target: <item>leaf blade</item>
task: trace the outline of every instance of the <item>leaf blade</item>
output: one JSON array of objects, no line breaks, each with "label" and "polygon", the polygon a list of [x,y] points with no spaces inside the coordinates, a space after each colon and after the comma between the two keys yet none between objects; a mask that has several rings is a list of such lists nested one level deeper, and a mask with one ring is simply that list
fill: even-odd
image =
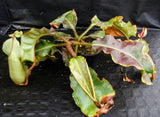
[{"label": "leaf blade", "polygon": [[[111,54],[112,58],[114,62],[123,66],[129,67],[130,66],[134,66],[138,69],[140,70],[144,70],[148,75],[157,73],[156,72],[156,70],[155,65],[151,58],[148,54],[149,48],[148,50],[148,45],[144,40],[140,39],[134,41],[132,40],[128,40],[124,41],[124,42],[119,39],[119,40],[114,39],[114,37],[110,35],[111,36],[107,35],[104,39],[98,39],[92,43],[96,43],[92,45],[100,46],[98,47],[93,46],[93,48],[102,50],[107,54]],[[142,79],[144,79],[143,77],[147,75],[142,75]],[[150,83],[149,81],[148,83],[144,82],[149,85]],[[152,78],[152,76],[150,76],[150,81]],[[143,80],[142,81],[143,83]]]},{"label": "leaf blade", "polygon": [[105,31],[100,31],[102,30],[98,31],[97,31],[87,36],[94,38],[104,38],[105,36]]},{"label": "leaf blade", "polygon": [[100,21],[100,20],[97,16],[96,14],[91,20],[91,25],[98,26],[102,29],[106,29],[107,27],[112,26],[112,22],[104,22]]},{"label": "leaf blade", "polygon": [[11,38],[7,40],[3,43],[3,47],[2,48],[6,55],[7,53],[8,57],[8,61],[9,71],[10,77],[13,82],[18,85],[22,85],[26,83],[29,83],[27,82],[26,81],[26,77],[28,70],[27,66],[21,62],[21,57],[23,52],[21,48],[18,40],[14,37],[12,38]]},{"label": "leaf blade", "polygon": [[[10,39],[7,39],[3,44],[2,49],[5,54],[9,56],[10,52],[11,54],[12,49],[12,45],[13,41],[11,37]],[[23,54],[23,52],[18,41],[18,40],[15,39],[14,42],[14,46],[16,46],[16,48],[14,48],[18,57],[21,57]]]},{"label": "leaf blade", "polygon": [[[95,115],[98,110],[98,109],[94,103],[83,90],[79,85],[77,81],[75,79],[73,75],[71,75],[70,78],[71,83],[71,87],[74,91],[72,94],[72,96],[75,102],[78,106],[79,107],[80,107],[82,112],[86,115],[88,116],[92,116]],[[85,111],[88,110],[87,112]],[[77,90],[74,90],[75,89]]]},{"label": "leaf blade", "polygon": [[[36,44],[35,49],[35,54],[37,61],[37,62],[44,61],[49,58],[50,55],[49,55],[51,51],[51,49],[54,49],[54,52],[59,51],[55,49],[57,48],[54,47],[55,43],[54,45],[51,41],[42,39]],[[54,54],[53,52],[52,54]]]},{"label": "leaf blade", "polygon": [[[98,78],[96,73],[93,69],[89,68],[89,72],[90,72],[94,87],[96,97],[97,101],[96,103],[94,100],[91,99],[91,98],[86,92],[80,85],[77,80],[76,75],[75,74],[75,78],[73,74],[70,75],[71,86],[74,92],[72,93],[73,99],[74,99],[76,104],[81,108],[81,110],[85,115],[90,116],[98,116],[103,113],[107,113],[112,107],[114,103],[113,102],[112,98],[115,96],[115,92],[112,87],[107,80],[103,79],[102,81]],[[86,65],[88,66],[84,59],[82,59],[84,57],[80,57]],[[86,66],[82,68],[85,69]],[[73,73],[72,71],[71,69],[71,73]],[[81,64],[83,67],[82,63]],[[76,59],[75,57],[74,59]]]},{"label": "leaf blade", "polygon": [[91,20],[91,24],[97,26],[98,26],[103,30],[107,33],[106,34],[114,36],[123,36],[121,37],[126,36],[128,40],[130,38],[128,37],[135,36],[136,36],[137,30],[137,29],[136,25],[132,25],[131,22],[127,22],[127,23],[122,20],[124,18],[121,16],[117,16],[113,18],[106,22],[104,22],[100,21],[98,17],[96,16],[94,16]]},{"label": "leaf blade", "polygon": [[88,95],[88,96],[94,100],[95,101],[96,101],[95,96],[94,88],[93,85],[93,81],[92,81],[88,66],[87,67],[87,63],[86,60],[81,56],[77,56],[79,57],[75,57],[70,60],[69,65],[70,70],[76,79],[79,84]]},{"label": "leaf blade", "polygon": [[46,28],[36,29],[37,28],[33,28],[28,32],[23,34],[21,38],[21,47],[24,53],[22,57],[22,61],[29,61],[34,62],[35,58],[35,47],[36,43],[40,38],[44,36],[49,35],[49,34]]},{"label": "leaf blade", "polygon": [[78,19],[77,18],[76,12],[73,10],[71,10],[63,14],[56,19],[51,22],[50,25],[55,27],[58,28],[59,28],[60,25],[63,24],[63,27],[69,29],[75,29],[77,22]]},{"label": "leaf blade", "polygon": [[16,54],[16,52],[12,50],[11,54],[8,56],[8,61],[9,69],[10,77],[15,84],[19,85],[23,85],[25,82],[26,72],[23,65],[20,60]]}]

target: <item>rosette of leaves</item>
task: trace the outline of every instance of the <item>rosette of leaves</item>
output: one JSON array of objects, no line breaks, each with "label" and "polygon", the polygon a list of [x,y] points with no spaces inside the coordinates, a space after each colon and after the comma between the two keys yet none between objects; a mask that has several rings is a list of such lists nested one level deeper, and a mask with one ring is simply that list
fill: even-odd
[{"label": "rosette of leaves", "polygon": [[[39,62],[49,59],[56,61],[57,57],[55,55],[56,51],[61,54],[66,66],[70,69],[71,73],[70,77],[71,87],[73,91],[72,95],[74,100],[77,105],[85,115],[93,117],[98,116],[103,113],[107,113],[114,105],[113,97],[115,96],[115,92],[109,82],[105,79],[100,80],[97,76],[96,72],[91,68],[88,65],[85,58],[82,56],[77,56],[81,51],[82,53],[82,48],[87,51],[90,49],[92,54],[98,51],[102,51],[106,54],[110,54],[112,57],[112,59],[115,63],[125,67],[133,66],[142,72],[141,80],[148,85],[152,85],[152,80],[155,80],[156,69],[155,65],[148,53],[149,49],[148,45],[146,41],[142,39],[147,33],[147,29],[143,28],[142,32],[138,34],[139,38],[135,40],[130,39],[131,36],[136,36],[137,32],[137,28],[136,25],[132,25],[131,22],[124,22],[122,16],[118,16],[113,18],[108,21],[102,22],[96,15],[91,19],[91,23],[85,31],[80,34],[77,33],[76,27],[78,19],[75,11],[71,10],[63,14],[54,20],[50,23],[51,27],[50,30],[44,27],[40,29],[33,28],[27,32],[23,33],[21,31],[17,31],[9,36],[12,37],[5,41],[3,45],[3,50],[8,56],[8,61],[10,76],[15,84],[24,86],[28,84],[28,79],[32,69],[36,66],[38,66]],[[65,32],[60,32],[55,29],[61,27],[61,25],[66,29],[72,29],[74,35],[63,33]],[[87,33],[95,26],[101,29],[91,33]],[[124,37],[128,40],[115,39],[114,36],[119,37]],[[51,41],[44,38],[47,36],[53,37]],[[19,42],[17,38],[19,38]]]}]

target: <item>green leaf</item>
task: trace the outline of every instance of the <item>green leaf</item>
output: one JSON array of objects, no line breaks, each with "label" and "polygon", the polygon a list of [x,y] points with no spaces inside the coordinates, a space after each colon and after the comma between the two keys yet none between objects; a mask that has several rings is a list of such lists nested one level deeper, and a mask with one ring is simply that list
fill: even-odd
[{"label": "green leaf", "polygon": [[105,36],[105,31],[97,31],[89,35],[88,36],[92,38],[104,38]]},{"label": "green leaf", "polygon": [[[129,40],[129,37],[134,36],[136,36],[137,30],[137,29],[136,25],[132,25],[131,22],[129,22],[125,23],[122,19],[124,18],[121,16],[117,16],[111,19],[107,22],[101,22],[98,18],[97,16],[94,16],[91,20],[92,25],[98,26],[106,32],[107,35],[108,33],[107,34],[108,30],[111,35],[116,32],[118,34],[120,34],[115,36],[121,36],[123,35],[121,34],[125,35]],[[115,30],[115,28],[117,29],[119,30]],[[114,36],[116,35],[112,35]]]},{"label": "green leaf", "polygon": [[33,28],[28,32],[24,33],[21,38],[21,47],[23,51],[24,52],[22,57],[22,61],[29,61],[34,62],[35,58],[35,46],[37,42],[41,37],[49,35],[49,34],[46,28],[36,29],[37,28]]},{"label": "green leaf", "polygon": [[49,34],[54,35],[54,39],[55,41],[59,41],[62,40],[57,37],[55,38],[56,35],[60,35],[64,37],[68,40],[74,37],[70,36],[72,35],[62,32],[52,32]]},{"label": "green leaf", "polygon": [[[112,107],[114,103],[112,99],[115,95],[115,91],[112,88],[112,87],[108,81],[104,79],[101,82],[97,76],[97,75],[94,70],[88,67],[88,65],[84,57],[80,56],[73,58],[70,60],[70,69],[72,74],[71,74],[70,78],[71,82],[71,86],[73,90],[74,91],[72,95],[75,102],[81,109],[81,110],[85,115],[90,116],[97,116],[103,113],[107,113]],[[89,96],[85,89],[87,86],[90,87],[91,87],[90,83],[93,84],[94,88],[91,88],[89,89],[94,90],[96,98],[96,102]],[[90,76],[92,80],[88,80],[90,84],[85,84],[83,83],[82,85],[82,82],[88,79],[86,76]],[[79,79],[81,76],[81,81],[79,81]],[[89,72],[88,70],[89,69]]]},{"label": "green leaf", "polygon": [[93,83],[89,69],[89,68],[86,61],[85,61],[84,57],[78,56],[79,57],[73,58],[71,59],[69,63],[69,67],[73,75],[76,76],[76,79],[80,85],[83,89],[88,95],[89,96],[95,101],[96,99],[94,89]]},{"label": "green leaf", "polygon": [[143,82],[149,85],[152,85],[151,80],[155,79],[153,77],[156,72],[156,68],[154,63],[150,56],[149,57],[148,52],[149,50],[148,45],[144,40],[140,39],[134,40],[136,41],[131,40],[121,41],[119,38],[118,40],[114,39],[114,37],[110,35],[108,35],[104,37],[106,38],[100,39],[96,39],[98,40],[93,41],[93,48],[97,50],[102,50],[107,54],[111,54],[114,62],[123,66],[129,67],[130,66],[134,66],[138,69],[142,71],[142,82]]},{"label": "green leaf", "polygon": [[101,29],[105,29],[109,27],[110,26],[112,26],[112,22],[104,22],[100,21],[100,20],[97,16],[96,14],[91,20],[91,25],[95,26],[99,26]]},{"label": "green leaf", "polygon": [[[31,72],[31,71],[35,65],[36,62],[35,57],[35,46],[38,40],[43,36],[49,35],[49,34],[46,28],[43,28],[39,30],[34,28],[32,28],[29,32],[22,34],[22,32],[16,32],[12,35],[12,39],[7,40],[3,45],[3,49],[6,54],[9,55],[8,59],[10,75],[11,78],[16,84],[21,85],[27,85],[28,83],[28,78]],[[28,69],[29,68],[25,65],[25,61],[29,61],[33,62],[32,66]],[[16,40],[15,36],[16,37],[21,37],[21,46],[18,41],[12,42],[12,40]]]},{"label": "green leaf", "polygon": [[[12,46],[12,42],[13,42],[12,38],[8,39],[3,43],[2,49],[5,54],[9,56],[10,52],[11,54]],[[14,50],[15,50],[18,57],[20,58],[23,54],[23,52],[20,46],[19,41],[15,39],[14,42],[14,46],[15,46]]]},{"label": "green leaf", "polygon": [[[50,52],[54,45],[51,41],[47,40],[45,40],[41,39],[36,45],[35,50],[36,59],[40,62],[41,61],[43,61],[49,58],[49,56],[47,56],[51,53]],[[54,49],[56,49],[55,47]]]},{"label": "green leaf", "polygon": [[[124,18],[122,16],[118,16],[114,18],[113,17],[110,21],[109,19],[109,22],[112,22],[112,26],[118,29],[119,30],[129,39],[129,37],[134,36],[136,36],[137,30],[137,29],[136,25],[132,25],[131,22],[128,21],[126,24],[122,19]],[[105,29],[106,31],[108,30],[106,29]]]},{"label": "green leaf", "polygon": [[27,74],[27,70],[29,69],[26,69],[26,67],[21,61],[22,50],[19,44],[19,41],[15,38],[11,39],[9,39],[4,42],[3,47],[3,51],[8,55],[8,59],[9,71],[10,77],[15,84],[19,85],[23,85],[25,82],[25,78]]},{"label": "green leaf", "polygon": [[55,27],[58,28],[59,28],[60,25],[63,24],[63,27],[67,29],[75,29],[77,22],[77,16],[75,11],[73,10],[71,10],[63,14],[56,19],[50,23],[50,25]]},{"label": "green leaf", "polygon": [[9,37],[11,37],[15,36],[16,38],[20,38],[23,34],[23,32],[21,31],[15,31],[14,33],[9,35]]}]

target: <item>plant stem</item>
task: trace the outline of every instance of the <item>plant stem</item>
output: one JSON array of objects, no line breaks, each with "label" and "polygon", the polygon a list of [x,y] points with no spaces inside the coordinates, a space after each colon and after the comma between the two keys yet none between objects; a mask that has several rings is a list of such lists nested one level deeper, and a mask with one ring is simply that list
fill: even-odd
[{"label": "plant stem", "polygon": [[82,40],[83,38],[83,40],[90,37],[91,36],[83,36]]},{"label": "plant stem", "polygon": [[75,28],[73,29],[72,29],[77,40],[79,38],[78,34]]},{"label": "plant stem", "polygon": [[65,42],[68,43],[69,43],[71,42],[64,37],[56,33],[55,34],[51,32],[58,32],[56,31],[55,30],[52,26],[49,31],[49,34],[52,36],[58,37],[59,38]]},{"label": "plant stem", "polygon": [[58,34],[53,34],[53,36],[55,36],[63,40],[64,42],[72,44],[71,43],[71,42],[66,39],[66,38]]},{"label": "plant stem", "polygon": [[68,45],[65,43],[60,43],[58,44],[54,44],[53,47],[60,47]]},{"label": "plant stem", "polygon": [[66,47],[72,56],[75,57],[77,56],[71,46],[71,44],[67,43]]},{"label": "plant stem", "polygon": [[93,25],[91,25],[79,36],[78,41],[80,41],[83,37],[83,36],[87,34],[89,31],[90,30],[95,26]]},{"label": "plant stem", "polygon": [[75,52],[72,48],[71,45],[73,45],[77,47],[79,46],[77,45],[83,45],[92,46],[92,44],[90,43],[83,42],[79,42],[71,41],[70,43],[66,43],[54,44],[53,47],[59,47],[66,46],[68,50],[74,58],[75,57],[77,56],[77,52],[75,48]]},{"label": "plant stem", "polygon": [[80,42],[74,42],[73,40],[72,45],[81,45],[92,46],[92,43]]},{"label": "plant stem", "polygon": [[75,53],[77,56],[78,50],[78,45],[76,45],[75,49]]},{"label": "plant stem", "polygon": [[[92,46],[92,44],[91,43],[81,42],[71,41],[71,45],[77,46],[75,45],[81,45]],[[66,43],[60,43],[58,44],[54,44],[53,47],[57,47],[66,46],[68,44]]]},{"label": "plant stem", "polygon": [[[80,41],[83,37],[85,35],[89,32],[90,29],[94,27],[94,25],[90,25],[78,38],[77,40]],[[78,52],[78,45],[76,45],[75,50],[76,56]]]}]

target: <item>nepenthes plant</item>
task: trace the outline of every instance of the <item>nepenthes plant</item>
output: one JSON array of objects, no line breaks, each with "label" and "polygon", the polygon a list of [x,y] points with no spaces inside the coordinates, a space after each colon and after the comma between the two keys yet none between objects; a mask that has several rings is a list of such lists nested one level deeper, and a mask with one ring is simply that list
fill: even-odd
[{"label": "nepenthes plant", "polygon": [[[147,28],[143,28],[141,33],[137,34],[137,26],[130,23],[132,22],[124,22],[122,16],[117,16],[113,18],[108,21],[101,21],[96,15],[91,19],[91,23],[85,31],[80,34],[77,33],[76,27],[78,19],[75,10],[70,10],[57,18],[50,23],[50,28],[48,29],[44,27],[40,29],[32,28],[27,32],[23,33],[22,31],[16,31],[8,36],[11,37],[5,41],[2,48],[4,53],[8,55],[8,61],[10,77],[15,84],[22,86],[28,85],[28,79],[31,72],[34,67],[39,65],[40,62],[49,59],[56,61],[57,57],[54,54],[58,52],[61,55],[66,66],[69,67],[71,74],[69,77],[70,79],[70,84],[73,91],[72,96],[76,104],[86,116],[95,117],[107,112],[114,106],[114,102],[115,92],[110,83],[104,78],[101,81],[98,77],[96,73],[93,69],[89,67],[83,53],[94,54],[98,52],[102,51],[106,54],[110,54],[114,62],[124,67],[128,67],[133,66],[141,71],[141,81],[148,85],[152,85],[152,80],[155,80],[156,69],[155,65],[152,59],[149,55],[149,47],[146,41],[142,38],[147,35]],[[70,34],[56,30],[61,27],[68,30],[73,30],[73,34]],[[90,30],[95,27],[98,27],[96,31],[92,31]],[[131,82],[131,80],[126,76],[126,81]],[[137,39],[131,39],[132,36],[137,37]],[[52,39],[47,39],[46,36],[52,37]]]}]

